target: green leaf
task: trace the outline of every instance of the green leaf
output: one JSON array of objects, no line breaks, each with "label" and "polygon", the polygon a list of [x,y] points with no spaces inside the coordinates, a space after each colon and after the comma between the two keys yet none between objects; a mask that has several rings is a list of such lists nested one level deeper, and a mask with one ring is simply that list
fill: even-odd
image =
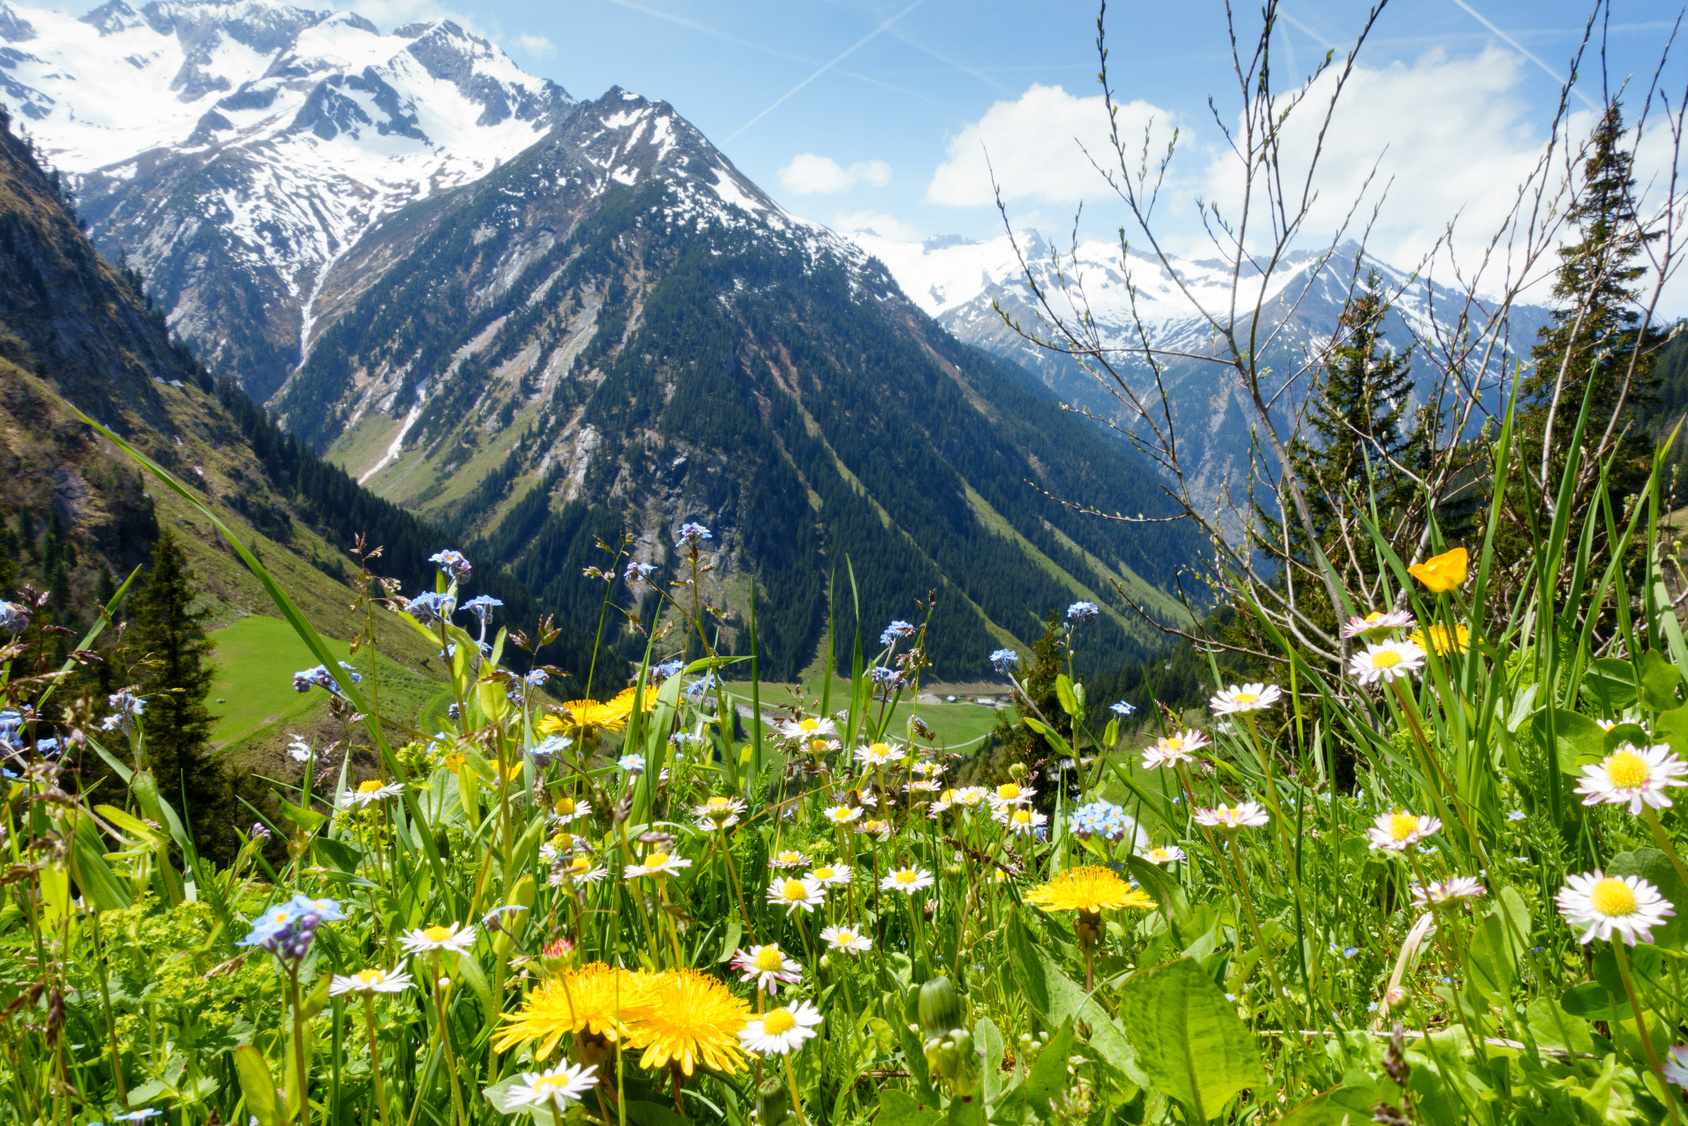
[{"label": "green leaf", "polygon": [[236,1070],[248,1113],[256,1118],[260,1126],[282,1126],[285,1116],[284,1108],[280,1106],[276,1088],[267,1064],[259,1051],[251,1045],[241,1045],[233,1052]]},{"label": "green leaf", "polygon": [[345,842],[323,837],[312,839],[311,848],[318,861],[326,866],[331,866],[349,874],[356,874],[362,858],[362,851]]},{"label": "green leaf", "polygon": [[[1599,761],[1604,756],[1605,732],[1593,719],[1578,713],[1562,709],[1553,709],[1551,713],[1557,761],[1562,772],[1574,775],[1579,774],[1582,765]],[[1538,741],[1544,747],[1549,746],[1549,712],[1545,710],[1534,717],[1533,726]]]},{"label": "green leaf", "polygon": [[[1608,876],[1637,876],[1655,885],[1664,899],[1677,907],[1677,913],[1663,925],[1652,929],[1654,944],[1657,948],[1681,951],[1688,942],[1688,892],[1669,857],[1659,849],[1644,848],[1618,854],[1612,858],[1604,870]],[[1643,956],[1638,946],[1636,961],[1638,970]]]},{"label": "green leaf", "polygon": [[1153,1086],[1186,1106],[1199,1119],[1205,1121],[1221,1114],[1226,1103],[1241,1090],[1264,1083],[1265,1077],[1256,1042],[1218,986],[1189,958],[1137,972],[1120,989],[1120,1015],[1137,1054],[1137,1062]]},{"label": "green leaf", "polygon": [[1637,701],[1636,681],[1633,667],[1627,660],[1615,658],[1602,658],[1591,663],[1584,673],[1581,689],[1584,694],[1609,714],[1617,714]]},{"label": "green leaf", "polygon": [[1065,674],[1058,674],[1056,681],[1056,691],[1058,700],[1063,710],[1070,716],[1074,716],[1078,714],[1079,707],[1071,679]]},{"label": "green leaf", "polygon": [[973,1030],[974,1041],[982,1053],[980,1068],[985,1100],[989,1104],[994,1104],[1000,1096],[1003,1083],[1002,1063],[1004,1058],[1004,1041],[1001,1030],[987,1017],[979,1019]]},{"label": "green leaf", "polygon": [[118,881],[104,858],[103,851],[92,820],[84,816],[79,819],[71,853],[74,876],[86,900],[100,910],[118,910],[129,907],[133,901]]},{"label": "green leaf", "polygon": [[1102,742],[1104,748],[1111,750],[1116,746],[1119,740],[1119,723],[1117,719],[1110,719],[1105,727]]},{"label": "green leaf", "polygon": [[985,1099],[981,1091],[975,1090],[969,1094],[952,1099],[947,1118],[947,1126],[985,1126],[987,1109]]},{"label": "green leaf", "polygon": [[329,820],[327,816],[317,811],[304,808],[282,801],[280,804],[283,816],[308,832],[314,831]]},{"label": "green leaf", "polygon": [[1378,1083],[1362,1086],[1343,1086],[1319,1095],[1305,1102],[1277,1121],[1273,1126],[1358,1126],[1372,1121],[1373,1107],[1385,1097]]},{"label": "green leaf", "polygon": [[1679,708],[1659,715],[1653,726],[1656,737],[1663,739],[1678,757],[1688,757],[1688,708]]},{"label": "green leaf", "polygon": [[1020,913],[1016,911],[1011,917],[1007,930],[1007,945],[1011,973],[1029,1004],[1038,1012],[1049,1013],[1049,994],[1044,971],[1044,964],[1036,945]]},{"label": "green leaf", "polygon": [[1149,1078],[1137,1064],[1132,1046],[1124,1032],[1093,995],[1087,994],[1079,984],[1066,976],[1059,963],[1048,952],[1039,950],[1043,966],[1042,977],[1049,997],[1045,1013],[1052,1026],[1071,1019],[1075,1022],[1075,1030],[1105,1063],[1139,1085],[1147,1085]]},{"label": "green leaf", "polygon": [[1021,1106],[1033,1110],[1040,1121],[1051,1118],[1050,1101],[1069,1086],[1067,1068],[1074,1042],[1074,1019],[1069,1015],[1062,1022],[1059,1029],[1038,1053],[1037,1058],[1026,1080],[1016,1091]]},{"label": "green leaf", "polygon": [[1643,655],[1641,676],[1642,688],[1642,701],[1647,708],[1659,713],[1664,713],[1681,707],[1682,703],[1677,694],[1684,686],[1683,673],[1656,650],[1649,650]]},{"label": "green leaf", "polygon": [[934,1107],[922,1104],[907,1092],[888,1089],[881,1092],[879,1113],[875,1119],[876,1126],[933,1126],[944,1121],[943,1115]]}]

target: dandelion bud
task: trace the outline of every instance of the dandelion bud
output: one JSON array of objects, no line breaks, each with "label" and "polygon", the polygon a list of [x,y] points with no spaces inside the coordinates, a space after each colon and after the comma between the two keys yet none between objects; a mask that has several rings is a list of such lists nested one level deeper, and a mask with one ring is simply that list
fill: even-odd
[{"label": "dandelion bud", "polygon": [[1027,772],[1027,768],[1024,763],[1017,762],[1009,765],[1009,773],[1012,778],[1018,781],[1024,778]]},{"label": "dandelion bud", "polygon": [[795,1119],[789,1095],[785,1086],[778,1078],[769,1078],[762,1083],[757,1092],[756,1109],[756,1116],[759,1126],[780,1126]]}]

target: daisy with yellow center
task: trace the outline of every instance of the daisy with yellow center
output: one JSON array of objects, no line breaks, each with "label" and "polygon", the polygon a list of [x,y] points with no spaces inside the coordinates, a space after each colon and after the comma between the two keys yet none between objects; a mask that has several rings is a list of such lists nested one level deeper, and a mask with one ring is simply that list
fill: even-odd
[{"label": "daisy with yellow center", "polygon": [[1631,815],[1641,815],[1644,808],[1667,808],[1673,805],[1666,788],[1688,786],[1688,765],[1666,745],[1639,747],[1625,743],[1598,763],[1583,767],[1583,776],[1575,792],[1585,795],[1583,805],[1594,805],[1604,803],[1626,805]]},{"label": "daisy with yellow center", "polygon": [[1092,915],[1105,911],[1132,908],[1154,909],[1157,905],[1154,899],[1141,890],[1133,888],[1110,869],[1098,866],[1082,866],[1064,870],[1050,881],[1033,889],[1026,894],[1026,901],[1048,912],[1074,911]]},{"label": "daisy with yellow center", "polygon": [[1169,765],[1181,765],[1196,761],[1193,753],[1209,745],[1209,740],[1205,734],[1192,730],[1181,730],[1160,739],[1143,753],[1144,769],[1156,769]]},{"label": "daisy with yellow center", "polygon": [[583,853],[575,856],[565,864],[553,869],[552,876],[548,882],[552,886],[562,886],[566,883],[595,885],[607,875],[607,868],[603,866],[593,866],[589,857]]},{"label": "daisy with yellow center", "polygon": [[968,786],[956,791],[954,802],[965,808],[977,807],[990,799],[992,791],[982,786]]},{"label": "daisy with yellow center", "polygon": [[1261,827],[1269,823],[1270,816],[1258,802],[1241,802],[1236,807],[1221,805],[1213,809],[1198,808],[1194,812],[1194,818],[1199,825],[1224,831],[1235,831],[1244,828]]},{"label": "daisy with yellow center", "polygon": [[652,979],[644,1007],[630,1025],[629,1048],[643,1051],[638,1064],[648,1070],[661,1071],[675,1063],[686,1077],[693,1075],[698,1065],[730,1075],[745,1066],[737,1035],[747,1026],[752,1013],[747,1003],[734,995],[718,980],[689,969],[663,972]]},{"label": "daisy with yellow center", "polygon": [[1398,678],[1409,676],[1422,668],[1426,654],[1416,642],[1410,640],[1404,641],[1385,640],[1368,646],[1364,651],[1354,654],[1350,659],[1350,672],[1360,684],[1388,683]]},{"label": "daisy with yellow center", "polygon": [[880,820],[869,820],[859,823],[855,831],[859,834],[877,835],[881,840],[888,840],[891,834],[891,827],[887,822]]},{"label": "daisy with yellow center", "polygon": [[874,742],[865,747],[857,748],[856,759],[868,768],[883,768],[893,763],[900,755],[899,750],[884,742]]},{"label": "daisy with yellow center", "polygon": [[1262,683],[1250,683],[1239,686],[1233,685],[1220,691],[1210,699],[1210,706],[1215,715],[1247,713],[1267,709],[1282,700],[1282,691],[1275,685],[1269,686]]},{"label": "daisy with yellow center", "polygon": [[859,807],[843,805],[836,805],[826,809],[823,814],[827,820],[837,825],[844,825],[856,820],[861,816],[862,811]]},{"label": "daisy with yellow center", "polygon": [[821,1014],[806,1000],[790,1007],[771,1010],[759,1018],[751,1020],[739,1034],[739,1039],[746,1050],[759,1055],[785,1055],[798,1049],[806,1041],[816,1035],[814,1030],[823,1020]]},{"label": "daisy with yellow center", "polygon": [[817,881],[807,878],[789,878],[773,881],[768,888],[767,897],[769,905],[785,907],[788,916],[799,910],[808,913],[825,903],[824,887]]},{"label": "daisy with yellow center", "polygon": [[504,1109],[523,1107],[549,1107],[559,1113],[567,1109],[570,1103],[577,1102],[597,1085],[596,1065],[584,1066],[573,1064],[559,1066],[543,1072],[523,1072],[518,1081],[507,1088],[504,1097]]},{"label": "daisy with yellow center", "polygon": [[741,982],[756,982],[756,989],[777,995],[780,983],[792,984],[801,980],[802,966],[787,956],[777,944],[752,946],[749,950],[736,949],[730,963],[731,968],[741,973]]},{"label": "daisy with yellow center", "polygon": [[1371,612],[1362,617],[1351,617],[1343,627],[1342,634],[1344,640],[1385,634],[1395,630],[1412,628],[1415,623],[1412,613],[1404,611]]},{"label": "daisy with yellow center", "polygon": [[1185,859],[1185,852],[1177,846],[1161,846],[1146,849],[1138,853],[1142,858],[1152,864],[1161,865],[1178,862]]},{"label": "daisy with yellow center", "polygon": [[352,993],[359,994],[392,993],[400,992],[414,984],[410,976],[402,971],[389,971],[378,969],[366,969],[350,975],[333,975],[328,994],[336,996]]},{"label": "daisy with yellow center", "polygon": [[880,885],[882,890],[901,892],[911,896],[916,892],[929,888],[935,884],[935,878],[931,872],[923,868],[911,867],[903,867],[894,871],[883,878]]},{"label": "daisy with yellow center", "polygon": [[1451,637],[1447,626],[1439,624],[1429,626],[1428,631],[1423,629],[1415,630],[1410,636],[1410,640],[1422,649],[1428,648],[1440,656],[1446,655],[1451,652],[1462,654],[1466,652],[1469,644],[1470,630],[1465,624],[1456,625]]},{"label": "daisy with yellow center", "polygon": [[769,862],[770,867],[782,869],[801,868],[809,862],[808,857],[799,850],[787,850],[779,851]]},{"label": "daisy with yellow center", "polygon": [[692,861],[661,850],[655,850],[646,854],[640,863],[626,866],[624,873],[629,880],[647,876],[659,877],[677,875],[679,871],[692,865]]},{"label": "daisy with yellow center", "polygon": [[988,793],[987,798],[993,808],[999,810],[1004,807],[1027,805],[1036,793],[1035,789],[1011,781],[1000,785]]},{"label": "daisy with yellow center", "polygon": [[347,795],[347,806],[362,807],[401,794],[404,787],[399,783],[384,783],[376,778],[361,782],[356,789]]},{"label": "daisy with yellow center", "polygon": [[822,758],[839,748],[839,743],[835,740],[823,737],[814,737],[801,742],[800,746],[809,753],[818,758]]},{"label": "daisy with yellow center", "polygon": [[563,797],[556,800],[549,818],[551,823],[558,826],[566,825],[587,812],[585,804],[571,797]]},{"label": "daisy with yellow center", "polygon": [[1393,812],[1378,815],[1367,834],[1372,848],[1390,851],[1401,851],[1440,830],[1443,822],[1432,816],[1419,816],[1405,810],[1397,810]]},{"label": "daisy with yellow center", "polygon": [[738,822],[738,814],[744,812],[747,807],[742,798],[716,795],[710,798],[694,810],[696,818],[707,827],[719,830],[732,826]]},{"label": "daisy with yellow center", "polygon": [[1433,593],[1443,593],[1461,585],[1467,580],[1469,557],[1465,548],[1455,548],[1408,568],[1408,573]]},{"label": "daisy with yellow center", "polygon": [[566,969],[558,976],[545,981],[526,998],[520,1010],[504,1015],[503,1024],[493,1038],[494,1049],[502,1053],[526,1044],[537,1044],[534,1054],[535,1060],[547,1057],[565,1034],[586,1035],[599,1040],[615,1041],[627,1035],[628,1024],[642,1012],[651,981],[649,974],[592,962],[578,970]]},{"label": "daisy with yellow center", "polygon": [[1017,836],[1029,836],[1047,823],[1047,817],[1042,813],[1031,809],[1012,806],[1001,806],[993,815],[994,819],[1003,824],[1010,834]]},{"label": "daisy with yellow center", "polygon": [[845,886],[850,883],[852,876],[852,870],[849,865],[839,864],[817,866],[807,874],[807,878],[823,886]]},{"label": "daisy with yellow center", "polygon": [[1608,876],[1598,869],[1591,872],[1570,875],[1554,901],[1572,928],[1584,928],[1578,940],[1585,945],[1597,939],[1617,941],[1630,945],[1653,942],[1652,929],[1676,914],[1675,906],[1665,899],[1655,885],[1637,876]]},{"label": "daisy with yellow center", "polygon": [[449,951],[459,953],[467,952],[476,939],[476,928],[455,922],[447,926],[434,926],[410,930],[402,936],[400,945],[407,953],[420,954],[441,951]]},{"label": "daisy with yellow center", "polygon": [[872,939],[858,928],[846,926],[830,926],[821,930],[820,939],[832,949],[850,953],[862,953],[872,949]]},{"label": "daisy with yellow center", "polygon": [[778,726],[779,733],[786,738],[808,743],[816,739],[823,739],[836,734],[836,726],[831,719],[823,717],[801,717],[794,720],[783,721]]}]

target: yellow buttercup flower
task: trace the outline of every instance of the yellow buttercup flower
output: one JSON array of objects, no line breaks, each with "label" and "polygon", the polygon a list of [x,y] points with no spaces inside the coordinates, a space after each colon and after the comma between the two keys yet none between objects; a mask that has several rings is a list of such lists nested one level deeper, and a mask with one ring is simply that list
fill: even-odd
[{"label": "yellow buttercup flower", "polygon": [[1451,652],[1464,653],[1468,649],[1470,630],[1466,625],[1461,624],[1456,626],[1451,636],[1446,626],[1438,624],[1429,627],[1427,631],[1422,629],[1415,631],[1410,635],[1410,639],[1422,648],[1433,650],[1437,655],[1445,655]]},{"label": "yellow buttercup flower", "polygon": [[1467,580],[1469,556],[1465,548],[1457,548],[1430,558],[1421,563],[1408,568],[1409,573],[1433,593],[1442,593],[1462,585]]},{"label": "yellow buttercup flower", "polygon": [[745,1065],[738,1038],[753,1015],[748,1003],[732,994],[722,982],[690,969],[662,972],[652,977],[645,1005],[629,1026],[629,1049],[644,1049],[638,1065],[649,1070],[662,1070],[674,1062],[686,1076],[691,1076],[699,1063],[712,1070],[732,1075]]},{"label": "yellow buttercup flower", "polygon": [[1087,914],[1130,907],[1154,909],[1158,904],[1143,891],[1133,888],[1110,869],[1097,866],[1084,866],[1065,870],[1050,881],[1028,892],[1025,900],[1049,912],[1076,911]]},{"label": "yellow buttercup flower", "polygon": [[538,1041],[535,1059],[545,1059],[565,1033],[585,1033],[613,1041],[627,1036],[629,1025],[644,1012],[651,979],[650,974],[593,963],[546,981],[529,995],[520,1010],[504,1015],[504,1026],[494,1035],[494,1048],[500,1052]]}]

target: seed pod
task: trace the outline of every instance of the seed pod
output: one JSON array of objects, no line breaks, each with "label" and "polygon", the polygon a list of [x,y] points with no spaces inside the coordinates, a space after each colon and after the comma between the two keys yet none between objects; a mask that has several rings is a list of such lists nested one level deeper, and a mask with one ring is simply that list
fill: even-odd
[{"label": "seed pod", "polygon": [[917,1010],[921,1030],[927,1038],[941,1037],[952,1029],[964,1024],[964,1010],[954,984],[947,975],[941,975],[924,983],[920,990]]}]

